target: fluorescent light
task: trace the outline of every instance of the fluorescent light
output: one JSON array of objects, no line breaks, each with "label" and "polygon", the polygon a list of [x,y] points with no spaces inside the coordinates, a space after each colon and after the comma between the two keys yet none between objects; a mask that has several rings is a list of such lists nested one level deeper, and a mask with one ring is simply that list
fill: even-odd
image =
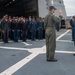
[{"label": "fluorescent light", "polygon": [[16,0],[12,0],[14,1]]},{"label": "fluorescent light", "polygon": [[12,3],[11,1],[10,4]]}]

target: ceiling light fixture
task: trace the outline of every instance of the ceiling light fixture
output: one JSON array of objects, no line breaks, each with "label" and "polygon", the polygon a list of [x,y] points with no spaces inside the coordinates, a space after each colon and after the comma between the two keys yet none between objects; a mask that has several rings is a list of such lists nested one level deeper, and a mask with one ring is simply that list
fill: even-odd
[{"label": "ceiling light fixture", "polygon": [[12,0],[14,1],[16,0]]}]

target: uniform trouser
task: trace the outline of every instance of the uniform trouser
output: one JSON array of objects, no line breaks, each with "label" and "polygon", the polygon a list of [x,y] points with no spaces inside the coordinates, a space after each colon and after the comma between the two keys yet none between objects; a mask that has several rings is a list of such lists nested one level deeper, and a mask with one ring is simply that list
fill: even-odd
[{"label": "uniform trouser", "polygon": [[17,42],[18,42],[18,29],[14,29],[14,41]]},{"label": "uniform trouser", "polygon": [[49,34],[51,35],[47,35],[45,36],[46,40],[46,45],[47,55],[46,53],[47,57],[47,60],[53,59],[55,54],[56,44],[56,34],[54,33]]},{"label": "uniform trouser", "polygon": [[31,30],[31,34],[33,34],[31,36],[32,40],[35,40],[36,34],[36,30]]},{"label": "uniform trouser", "polygon": [[38,33],[38,38],[41,39],[43,38],[43,32],[42,28],[39,28]]},{"label": "uniform trouser", "polygon": [[75,44],[75,28],[72,28],[72,40],[74,40],[74,46]]},{"label": "uniform trouser", "polygon": [[74,40],[75,38],[75,28],[72,28],[72,40]]},{"label": "uniform trouser", "polygon": [[13,36],[13,32],[14,31],[10,30],[10,39],[13,40],[14,39]]},{"label": "uniform trouser", "polygon": [[43,40],[45,37],[45,30],[43,30]]},{"label": "uniform trouser", "polygon": [[26,41],[27,37],[27,32],[28,31],[24,30],[22,32],[22,40],[25,41]]},{"label": "uniform trouser", "polygon": [[36,30],[36,39],[38,39],[38,30]]},{"label": "uniform trouser", "polygon": [[57,32],[58,31],[60,30],[59,25],[56,26],[56,27]]},{"label": "uniform trouser", "polygon": [[0,40],[2,37],[2,31],[0,29]]},{"label": "uniform trouser", "polygon": [[3,39],[4,43],[8,43],[9,31],[8,30],[4,30],[3,35]]},{"label": "uniform trouser", "polygon": [[21,35],[22,33],[20,29],[19,34],[20,41],[22,39]]},{"label": "uniform trouser", "polygon": [[30,28],[27,33],[27,38],[30,39],[31,39],[31,35]]}]

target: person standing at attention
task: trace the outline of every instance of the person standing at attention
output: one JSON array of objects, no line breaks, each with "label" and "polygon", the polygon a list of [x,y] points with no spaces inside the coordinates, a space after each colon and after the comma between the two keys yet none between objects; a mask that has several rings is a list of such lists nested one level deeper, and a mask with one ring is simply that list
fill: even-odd
[{"label": "person standing at attention", "polygon": [[3,36],[3,41],[4,43],[8,43],[9,35],[10,26],[10,22],[8,16],[9,15],[5,15],[2,22],[1,21],[1,25]]}]

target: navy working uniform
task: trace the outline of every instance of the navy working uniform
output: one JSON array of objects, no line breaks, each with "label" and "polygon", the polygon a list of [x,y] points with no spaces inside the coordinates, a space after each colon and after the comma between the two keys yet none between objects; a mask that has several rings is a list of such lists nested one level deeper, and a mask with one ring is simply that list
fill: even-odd
[{"label": "navy working uniform", "polygon": [[14,38],[14,41],[17,42],[18,42],[18,34],[19,36],[18,30],[19,26],[18,28],[18,21],[14,21],[14,36],[13,34]]},{"label": "navy working uniform", "polygon": [[9,32],[10,28],[10,22],[8,20],[4,20],[1,22],[1,26],[3,33],[3,39],[4,43],[8,43]]},{"label": "navy working uniform", "polygon": [[[74,46],[75,44],[75,17],[74,15],[73,20],[71,18],[70,23],[70,24],[72,27],[72,39],[74,42]],[[74,55],[75,57],[75,54],[73,54]]]},{"label": "navy working uniform", "polygon": [[31,27],[30,29],[31,23],[31,21],[29,20],[27,21],[28,27],[28,31],[27,35],[28,39],[31,39],[31,33],[30,31]]},{"label": "navy working uniform", "polygon": [[74,42],[75,38],[75,21],[71,19],[70,22],[71,27],[72,25],[72,39]]},{"label": "navy working uniform", "polygon": [[39,20],[36,20],[36,39],[40,38],[38,36],[38,30]]},{"label": "navy working uniform", "polygon": [[43,40],[45,37],[45,32],[44,25],[44,21],[43,23]]},{"label": "navy working uniform", "polygon": [[56,30],[59,31],[60,29],[60,22],[58,23],[56,23]]},{"label": "navy working uniform", "polygon": [[22,39],[22,35],[21,37],[22,31],[22,27],[23,21],[21,19],[18,23],[19,27],[18,25],[19,29],[19,35],[20,41]]},{"label": "navy working uniform", "polygon": [[38,24],[38,39],[42,39],[43,37],[43,27],[44,29],[43,22],[41,20]]},{"label": "navy working uniform", "polygon": [[31,37],[32,40],[35,40],[36,34],[36,21],[33,22],[33,20],[30,25]]},{"label": "navy working uniform", "polygon": [[13,40],[13,33],[14,25],[13,27],[13,22],[14,21],[10,22],[10,39]]},{"label": "navy working uniform", "polygon": [[26,42],[27,38],[27,35],[28,25],[26,21],[22,23],[22,41]]}]

